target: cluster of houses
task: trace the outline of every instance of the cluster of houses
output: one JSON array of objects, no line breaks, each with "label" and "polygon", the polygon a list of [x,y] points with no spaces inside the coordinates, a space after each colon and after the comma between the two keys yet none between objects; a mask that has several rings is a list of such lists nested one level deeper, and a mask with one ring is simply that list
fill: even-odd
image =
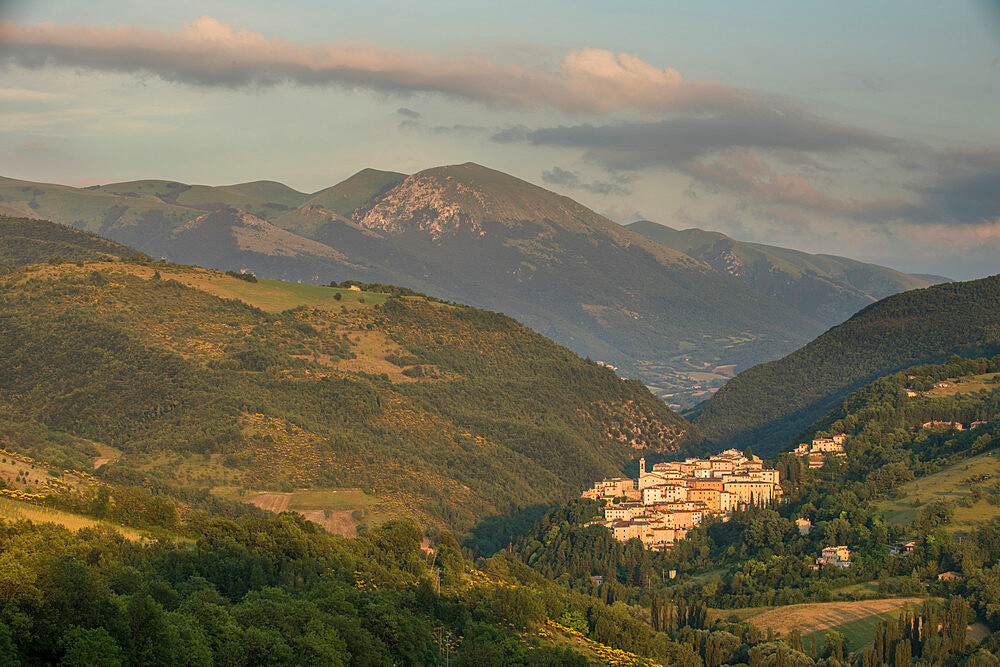
[{"label": "cluster of houses", "polygon": [[[965,428],[962,422],[940,421],[930,421],[922,424],[922,428],[926,429],[937,428],[949,428],[961,431]],[[988,423],[985,421],[972,421],[969,426],[970,430],[980,427]]]},{"label": "cluster of houses", "polygon": [[[924,396],[927,392],[915,390],[909,387],[905,387],[904,390],[908,397]],[[952,388],[954,384],[948,381],[940,381],[933,384],[935,389],[943,389]],[[910,375],[907,379],[912,380],[916,379],[916,376]]]},{"label": "cluster of houses", "polygon": [[604,479],[583,493],[583,497],[606,501],[603,521],[593,522],[606,526],[620,542],[638,537],[648,549],[667,549],[707,516],[718,515],[726,519],[733,510],[750,505],[766,505],[778,500],[781,494],[778,471],[764,468],[762,460],[756,456],[746,456],[734,448],[708,458],[688,458],[683,461],[659,463],[646,470],[645,459],[640,459],[639,479],[624,478]]},{"label": "cluster of houses", "polygon": [[808,457],[808,464],[810,469],[822,468],[828,455],[841,457],[845,457],[846,454],[844,446],[846,441],[846,434],[840,434],[829,438],[821,438],[813,439],[811,443],[802,443],[798,445],[794,451],[795,455],[802,457]]}]

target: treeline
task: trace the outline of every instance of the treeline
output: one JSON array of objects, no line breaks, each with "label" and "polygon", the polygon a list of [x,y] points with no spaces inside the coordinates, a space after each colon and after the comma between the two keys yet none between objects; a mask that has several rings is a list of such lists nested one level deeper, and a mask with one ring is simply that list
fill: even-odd
[{"label": "treeline", "polygon": [[239,521],[205,520],[193,548],[161,542],[144,546],[112,533],[86,529],[74,534],[53,525],[0,524],[0,659],[4,664],[121,665],[374,665],[393,664],[438,665],[447,661],[461,665],[587,665],[591,661],[580,651],[555,645],[545,623],[574,623],[573,630],[608,646],[595,649],[635,652],[634,658],[697,665],[699,660],[689,647],[651,629],[622,610],[564,592],[522,566],[499,557],[473,565],[464,560],[455,540],[442,533],[433,560],[420,551],[421,532],[413,523],[397,521],[349,540],[328,537],[304,519],[286,514],[276,518]]},{"label": "treeline", "polygon": [[418,297],[433,301],[439,301],[438,299],[412,289],[407,287],[378,283],[368,283],[356,280],[345,280],[340,282],[332,281],[328,285],[331,287],[345,289],[356,287],[362,291],[386,294],[397,297]]}]

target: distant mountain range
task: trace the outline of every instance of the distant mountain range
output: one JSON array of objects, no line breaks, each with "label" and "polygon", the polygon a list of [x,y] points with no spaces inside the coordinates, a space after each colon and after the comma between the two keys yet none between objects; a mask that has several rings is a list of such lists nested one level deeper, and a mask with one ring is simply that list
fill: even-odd
[{"label": "distant mountain range", "polygon": [[677,230],[651,221],[639,221],[626,226],[650,239],[694,257],[731,276],[750,288],[774,298],[803,314],[828,326],[839,324],[861,309],[889,295],[938,283],[949,282],[945,277],[907,274],[889,268],[833,255],[815,254],[773,246],[737,241],[721,233],[695,229]]},{"label": "distant mountain range", "polygon": [[918,277],[850,260],[737,242],[722,235],[696,230],[677,231],[648,222],[623,227],[570,199],[497,171],[469,163],[426,170],[412,175],[367,169],[336,185],[307,195],[270,180],[216,187],[147,180],[81,189],[0,178],[0,213],[49,219],[100,234],[158,257],[226,269],[248,269],[262,276],[321,284],[348,279],[407,286],[435,296],[504,312],[581,354],[616,366],[623,375],[639,377],[674,405],[691,405],[736,371],[790,352],[868,303],[893,292],[929,285],[935,278]]}]

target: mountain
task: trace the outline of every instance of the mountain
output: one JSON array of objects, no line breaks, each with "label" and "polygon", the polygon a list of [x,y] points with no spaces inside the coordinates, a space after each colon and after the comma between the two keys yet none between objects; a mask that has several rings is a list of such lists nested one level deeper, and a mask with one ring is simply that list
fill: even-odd
[{"label": "mountain", "polygon": [[[293,495],[307,488],[308,510],[338,511],[350,527],[359,517],[403,514],[466,531],[479,518],[575,496],[596,478],[616,474],[646,448],[669,452],[700,436],[637,381],[626,381],[502,315],[441,302],[384,286],[366,291],[284,283],[135,258],[131,260],[49,263],[14,269],[0,277],[0,399],[5,418],[23,426],[16,430],[62,434],[119,451],[117,461],[101,470],[106,477],[191,493]],[[79,469],[81,454],[52,434],[27,447],[54,448],[66,459],[55,467]],[[344,501],[337,490],[353,489]]]},{"label": "mountain", "polygon": [[[404,285],[435,296],[506,313],[581,354],[613,365],[624,375],[640,378],[671,404],[690,405],[704,398],[734,372],[790,352],[892,286],[880,286],[851,267],[828,268],[821,279],[799,279],[793,292],[762,286],[763,278],[748,281],[712,265],[712,257],[695,257],[612,222],[572,200],[503,173],[471,163],[429,169],[411,175],[367,169],[330,188],[306,195],[271,181],[212,187],[164,181],[135,181],[84,189],[0,179],[0,213],[51,219],[106,236],[156,257],[226,269],[245,269],[265,277],[322,284],[353,279],[371,283]],[[811,304],[831,302],[837,307],[810,308]],[[844,275],[858,273],[853,287]]]},{"label": "mountain", "polygon": [[756,366],[738,374],[708,401],[694,422],[711,440],[730,446],[751,446],[757,451],[772,453],[786,447],[797,434],[832,409],[850,393],[882,376],[916,364],[939,362],[955,354],[966,356],[997,353],[1000,349],[1000,275],[977,280],[942,284],[891,296],[868,307],[800,349],[779,360]]},{"label": "mountain", "polygon": [[639,221],[626,226],[631,230],[698,259],[735,278],[748,287],[767,295],[828,326],[842,322],[862,308],[891,294],[949,281],[941,277],[906,274],[889,268],[831,255],[817,255],[780,247],[737,241],[721,233],[695,229],[677,230],[651,221]]},{"label": "mountain", "polygon": [[135,250],[95,235],[54,223],[26,218],[14,218],[0,215],[0,265],[19,266],[47,261],[91,261],[135,255]]}]

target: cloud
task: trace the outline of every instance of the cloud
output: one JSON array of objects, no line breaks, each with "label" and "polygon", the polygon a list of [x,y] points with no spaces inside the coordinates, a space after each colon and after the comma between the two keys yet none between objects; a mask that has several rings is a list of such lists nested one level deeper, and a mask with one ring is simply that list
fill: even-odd
[{"label": "cloud", "polygon": [[302,85],[331,85],[403,94],[433,92],[484,103],[509,107],[556,109],[565,112],[622,111],[658,112],[689,108],[708,109],[745,105],[751,93],[710,82],[686,81],[676,69],[655,67],[634,55],[587,47],[566,54],[555,69],[502,63],[472,52],[463,58],[440,58],[423,51],[385,48],[369,44],[339,42],[305,46],[234,27],[205,15],[170,33],[126,25],[60,25],[50,22],[28,25],[0,20],[0,58],[31,69],[52,65],[94,70],[153,75],[172,82],[229,88],[266,87],[286,83]]},{"label": "cloud", "polygon": [[765,205],[785,205],[813,211],[840,215],[870,218],[897,215],[907,203],[900,199],[864,199],[837,197],[821,189],[801,174],[780,172],[748,150],[732,149],[710,160],[689,162],[684,168],[687,173],[699,179],[702,183],[724,188],[739,195],[751,203]]},{"label": "cloud", "polygon": [[400,107],[396,113],[408,119],[415,120],[422,118],[422,115],[418,112],[408,108],[404,107]]},{"label": "cloud", "polygon": [[834,153],[855,150],[892,151],[902,148],[901,142],[877,133],[838,124],[802,111],[778,106],[754,105],[741,108],[700,114],[681,114],[664,120],[628,122],[597,126],[588,124],[530,129],[523,126],[508,127],[494,134],[493,140],[501,143],[522,142],[538,146],[573,147],[583,149],[587,157],[612,170],[631,170],[652,167],[676,167],[695,158],[718,150],[734,148],[757,148],[789,151]]},{"label": "cloud", "polygon": [[551,185],[575,189],[579,189],[596,194],[607,195],[626,195],[631,194],[631,190],[624,185],[632,179],[621,176],[617,177],[615,182],[597,181],[586,182],[582,181],[577,173],[554,166],[553,168],[542,173],[542,180]]},{"label": "cloud", "polygon": [[[794,108],[761,105],[695,114],[683,112],[662,120],[624,122],[602,125],[585,124],[535,128],[512,126],[497,130],[491,137],[496,142],[579,149],[584,157],[614,174],[664,167],[694,179],[686,194],[698,200],[704,192],[736,195],[742,207],[753,207],[756,214],[787,220],[803,219],[799,212],[822,213],[866,222],[961,225],[990,224],[1000,216],[1000,149],[935,149],[834,122]],[[816,183],[813,176],[820,171],[844,178],[829,166],[851,153],[853,169],[870,169],[856,155],[867,152],[885,157],[898,168],[876,177],[898,181],[887,186],[895,194],[881,197],[842,196]],[[543,179],[569,187],[577,186],[563,174],[548,172]],[[774,163],[794,166],[794,171],[779,169]]]},{"label": "cloud", "polygon": [[65,100],[71,96],[65,94],[27,89],[13,88],[0,88],[0,100],[7,102],[52,102]]},{"label": "cloud", "polygon": [[940,223],[958,226],[991,222],[1000,217],[1000,170],[989,170],[980,172],[947,177],[938,182],[922,188],[916,188],[922,197],[922,202],[917,206],[910,207],[904,212],[905,216],[916,221],[931,223]]}]

